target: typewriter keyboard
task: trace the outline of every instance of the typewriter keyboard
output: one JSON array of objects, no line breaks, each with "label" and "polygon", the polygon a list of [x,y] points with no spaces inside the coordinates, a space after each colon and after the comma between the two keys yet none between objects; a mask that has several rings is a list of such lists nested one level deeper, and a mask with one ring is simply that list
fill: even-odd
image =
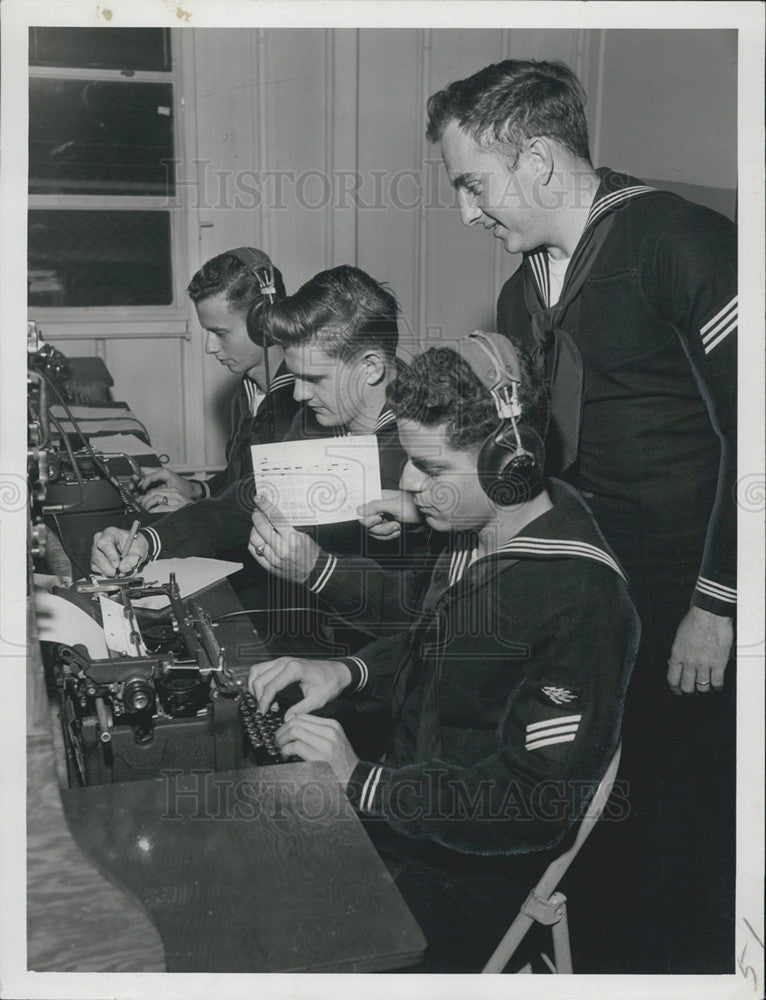
[{"label": "typewriter keyboard", "polygon": [[284,721],[282,714],[275,712],[260,713],[257,709],[257,702],[250,693],[242,692],[240,706],[244,727],[251,746],[251,756],[255,763],[260,765],[282,763],[296,759],[283,756],[275,740],[275,734]]}]

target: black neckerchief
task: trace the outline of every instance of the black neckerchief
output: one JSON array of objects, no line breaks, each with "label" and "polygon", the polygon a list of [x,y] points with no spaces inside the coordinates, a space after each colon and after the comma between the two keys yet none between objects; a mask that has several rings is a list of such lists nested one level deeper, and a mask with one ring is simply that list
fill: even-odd
[{"label": "black neckerchief", "polygon": [[522,276],[526,306],[531,318],[532,332],[536,343],[535,360],[549,393],[550,403],[550,417],[546,440],[546,474],[562,476],[574,463],[578,454],[582,409],[583,366],[579,349],[570,334],[563,328],[566,312],[581,290],[614,222],[614,213],[631,199],[656,190],[629,177],[603,169],[598,171],[601,180],[584,229],[567,269],[559,300],[555,305],[548,305],[550,285],[548,253],[544,246],[524,255]]}]

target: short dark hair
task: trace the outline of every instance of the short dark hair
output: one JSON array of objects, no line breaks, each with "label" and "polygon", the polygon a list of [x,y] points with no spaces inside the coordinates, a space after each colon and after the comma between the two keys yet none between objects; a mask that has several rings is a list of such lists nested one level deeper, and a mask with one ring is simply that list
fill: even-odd
[{"label": "short dark hair", "polygon": [[428,121],[426,136],[430,142],[438,142],[448,124],[453,120],[479,144],[497,143],[515,167],[525,137],[544,136],[555,140],[573,155],[590,163],[588,132],[584,109],[586,98],[582,85],[570,68],[561,62],[506,60],[483,69],[466,79],[453,82],[429,98],[427,103]]},{"label": "short dark hair", "polygon": [[[447,444],[459,450],[479,450],[483,442],[498,427],[499,419],[496,407],[488,390],[467,362],[453,349],[446,347],[432,347],[412,360],[387,388],[387,403],[397,418],[408,419],[426,426],[446,425]],[[545,432],[547,417],[547,398],[540,378],[529,356],[515,341],[511,340],[517,354],[521,378],[518,393],[522,414],[520,422],[532,427],[542,438]]]},{"label": "short dark hair", "polygon": [[343,265],[317,274],[292,295],[270,308],[264,320],[264,331],[273,341],[285,347],[306,343],[317,343],[329,356],[349,360],[370,349],[380,350],[388,361],[392,361],[396,354],[398,339],[398,305],[392,293],[363,271],[350,265]]},{"label": "short dark hair", "polygon": [[[232,313],[247,314],[254,302],[260,301],[266,302],[262,295],[259,282],[255,272],[234,254],[230,252],[225,252],[210,259],[194,274],[187,288],[187,294],[194,303],[222,293]],[[282,275],[278,268],[273,267],[276,300],[285,299],[286,292]]]}]

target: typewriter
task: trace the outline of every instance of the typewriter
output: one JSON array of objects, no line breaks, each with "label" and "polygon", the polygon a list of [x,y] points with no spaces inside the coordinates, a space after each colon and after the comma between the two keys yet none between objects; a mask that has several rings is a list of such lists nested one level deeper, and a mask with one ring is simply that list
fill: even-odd
[{"label": "typewriter", "polygon": [[[217,636],[218,626],[195,600],[182,600],[173,574],[167,584],[149,584],[137,575],[74,585],[76,603],[96,602],[100,594],[107,597],[112,616],[117,608],[126,648],[106,658],[91,658],[83,645],[56,645],[49,666],[58,701],[68,784],[86,786],[159,777],[168,771],[221,770],[284,762],[273,736],[283,720],[279,712],[260,713],[246,687],[249,665],[238,665]],[[145,610],[135,606],[140,597],[166,596],[170,607],[161,612]],[[115,622],[103,622],[107,636],[114,636]]]}]

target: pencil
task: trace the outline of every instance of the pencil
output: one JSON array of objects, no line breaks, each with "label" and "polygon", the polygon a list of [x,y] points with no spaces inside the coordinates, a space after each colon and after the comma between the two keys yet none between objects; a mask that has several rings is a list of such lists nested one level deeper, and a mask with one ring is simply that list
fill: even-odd
[{"label": "pencil", "polygon": [[134,541],[140,525],[139,519],[135,519],[132,524],[125,544],[121,551],[121,561],[126,557]]}]

